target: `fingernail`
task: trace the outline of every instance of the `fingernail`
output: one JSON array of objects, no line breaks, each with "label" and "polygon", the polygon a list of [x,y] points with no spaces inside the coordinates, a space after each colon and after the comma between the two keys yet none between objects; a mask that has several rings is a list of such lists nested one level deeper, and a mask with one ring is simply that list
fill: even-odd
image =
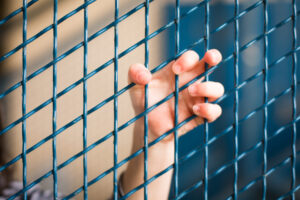
[{"label": "fingernail", "polygon": [[194,105],[193,108],[193,112],[198,115],[199,115],[200,111],[200,106],[198,105]]},{"label": "fingernail", "polygon": [[194,85],[192,85],[188,87],[188,92],[189,90],[190,95],[194,96],[196,94],[197,90],[196,86]]},{"label": "fingernail", "polygon": [[181,66],[180,65],[175,63],[173,66],[173,70],[176,74],[180,74],[181,72]]}]

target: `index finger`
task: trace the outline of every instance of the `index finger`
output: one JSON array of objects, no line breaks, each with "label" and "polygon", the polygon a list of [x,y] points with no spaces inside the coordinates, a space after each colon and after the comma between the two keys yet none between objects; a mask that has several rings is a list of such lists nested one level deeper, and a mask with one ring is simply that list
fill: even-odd
[{"label": "index finger", "polygon": [[204,63],[206,63],[210,66],[212,66],[216,65],[222,60],[222,56],[220,52],[219,51],[215,49],[211,49],[206,52],[203,58],[199,61],[199,57],[197,53],[194,51],[188,51],[183,54],[178,60],[176,60],[172,67],[174,73],[178,75],[184,72],[188,72],[190,71],[197,70],[196,71],[198,75],[199,70],[203,70]]},{"label": "index finger", "polygon": [[220,52],[219,51],[215,49],[210,49],[212,50],[208,50],[205,54],[204,57],[193,66],[189,68],[186,67],[185,69],[186,69],[185,73],[182,73],[181,77],[180,75],[180,81],[179,85],[183,85],[187,83],[201,74],[205,71],[205,64],[206,62],[209,66],[209,67],[217,65],[222,60],[222,56]]},{"label": "index finger", "polygon": [[179,57],[174,63],[172,67],[173,72],[178,75],[193,68],[198,62],[199,60],[199,56],[195,51],[189,50]]}]

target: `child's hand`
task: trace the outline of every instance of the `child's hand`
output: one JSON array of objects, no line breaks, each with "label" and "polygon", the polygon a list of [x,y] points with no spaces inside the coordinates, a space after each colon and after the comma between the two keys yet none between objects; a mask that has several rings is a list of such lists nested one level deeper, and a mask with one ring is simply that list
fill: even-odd
[{"label": "child's hand", "polygon": [[[205,54],[203,59],[199,61],[199,57],[197,53],[193,51],[189,51],[183,54],[178,60],[171,62],[168,66],[157,72],[152,76],[148,69],[147,70],[143,64],[135,64],[130,67],[129,74],[129,80],[137,84],[131,91],[131,97],[135,111],[140,114],[144,109],[144,85],[148,83],[149,85],[149,93],[148,97],[149,107],[161,100],[174,91],[175,87],[175,74],[179,74],[179,88],[194,78],[204,72],[206,63],[210,66],[217,65],[222,60],[222,56],[218,50],[210,50]],[[179,135],[181,135],[201,124],[204,118],[211,122],[215,120],[221,115],[222,111],[221,107],[218,104],[204,103],[204,97],[207,97],[209,102],[214,101],[223,95],[224,91],[223,85],[219,83],[210,81],[206,82],[202,82],[203,79],[196,82],[183,91],[179,93],[178,116],[179,123],[194,114],[198,116],[198,117],[184,125],[179,131]],[[173,98],[164,103],[156,108],[148,114],[149,130],[149,139],[152,140],[163,134],[174,127],[174,96]],[[165,141],[168,141],[174,137],[170,135]]]}]

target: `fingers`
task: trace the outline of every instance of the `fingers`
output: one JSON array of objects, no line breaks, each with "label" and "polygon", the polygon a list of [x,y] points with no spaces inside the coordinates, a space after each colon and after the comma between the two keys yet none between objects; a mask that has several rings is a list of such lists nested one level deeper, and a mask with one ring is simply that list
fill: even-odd
[{"label": "fingers", "polygon": [[176,60],[172,67],[172,69],[174,73],[179,75],[180,73],[191,70],[198,62],[199,60],[199,56],[195,51],[189,50],[179,57],[178,60]]},{"label": "fingers", "polygon": [[[203,63],[207,63],[208,65],[213,66],[217,65],[222,59],[222,55],[221,54],[218,50],[214,49],[211,49],[206,52],[202,60],[200,62],[199,59],[199,55],[194,51],[190,50],[186,52],[177,60],[175,62],[172,67],[173,72],[178,75],[184,72],[187,72],[192,70],[195,68],[202,68],[203,64]],[[198,71],[199,69],[195,69]],[[200,70],[204,70],[202,69],[200,69]],[[200,67],[199,65],[200,63]]]},{"label": "fingers", "polygon": [[133,64],[130,68],[128,74],[130,82],[131,81],[136,84],[141,85],[145,85],[151,81],[152,75],[151,73],[144,65],[140,64]]},{"label": "fingers", "polygon": [[215,65],[219,64],[222,59],[222,55],[221,54],[218,50],[214,49],[210,49],[212,50],[208,50],[205,54],[202,60],[206,63],[211,66],[215,66]]},{"label": "fingers", "polygon": [[222,110],[220,106],[216,104],[204,103],[200,103],[202,104],[197,104],[193,106],[193,110],[194,114],[200,117],[207,119],[208,122],[212,122],[214,121],[222,114]]},{"label": "fingers", "polygon": [[[224,88],[222,84],[217,82],[207,81],[209,82],[202,82],[198,81],[188,87],[188,91],[191,96],[194,97],[205,97],[209,98],[210,101],[220,98],[224,93]],[[208,103],[203,103],[203,98],[195,98],[194,105],[192,108],[194,114],[201,118],[204,118],[208,120],[208,122],[212,122],[216,120],[222,113],[222,110],[220,106],[216,104]]]},{"label": "fingers", "polygon": [[207,97],[212,99],[216,99],[221,97],[224,93],[224,87],[221,83],[217,82],[208,81],[206,82],[198,82],[198,81],[188,87],[189,94],[194,97]]}]

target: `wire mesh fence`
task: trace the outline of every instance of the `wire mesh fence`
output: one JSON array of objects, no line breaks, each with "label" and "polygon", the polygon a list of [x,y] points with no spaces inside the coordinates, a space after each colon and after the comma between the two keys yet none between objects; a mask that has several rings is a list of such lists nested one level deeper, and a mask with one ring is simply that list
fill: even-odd
[{"label": "wire mesh fence", "polygon": [[[232,17],[216,27],[212,27],[214,0],[203,0],[185,10],[181,9],[184,1],[175,0],[170,8],[173,9],[174,14],[166,24],[154,31],[150,31],[149,24],[149,11],[154,0],[147,0],[137,5],[132,9],[121,15],[119,11],[119,0],[114,1],[114,19],[111,23],[93,33],[89,33],[89,9],[96,0],[85,0],[84,3],[63,16],[58,17],[58,0],[53,0],[53,19],[51,24],[30,37],[27,36],[28,9],[36,4],[39,0],[23,1],[23,5],[0,20],[0,27],[18,15],[22,13],[22,42],[13,49],[1,54],[0,63],[21,51],[22,53],[22,80],[7,88],[0,95],[1,100],[13,92],[22,89],[22,116],[4,127],[0,132],[0,136],[8,133],[14,128],[21,125],[22,141],[22,152],[0,167],[1,173],[17,162],[22,162],[22,178],[23,188],[8,198],[14,199],[20,196],[27,200],[27,192],[45,179],[52,176],[53,180],[53,198],[59,197],[58,181],[59,171],[69,165],[77,159],[82,157],[83,175],[83,184],[71,193],[66,195],[63,199],[71,199],[83,191],[83,199],[88,199],[88,188],[93,185],[111,173],[113,174],[113,191],[114,199],[118,199],[118,170],[130,160],[144,153],[144,183],[124,195],[121,199],[126,199],[140,189],[144,188],[144,199],[148,199],[148,185],[167,172],[174,170],[172,198],[177,199],[185,198],[194,191],[202,187],[201,199],[210,199],[210,181],[228,169],[233,169],[230,187],[230,194],[226,199],[238,199],[246,191],[258,183],[260,190],[259,199],[269,199],[268,193],[269,183],[268,178],[283,166],[288,166],[288,175],[280,177],[289,181],[289,189],[275,198],[282,199],[289,198],[296,199],[300,186],[297,180],[297,159],[299,152],[297,148],[297,126],[300,118],[297,104],[299,97],[297,91],[299,82],[297,77],[298,69],[297,55],[300,49],[297,37],[299,8],[299,0],[283,1],[289,8],[288,16],[279,22],[273,23],[269,10],[274,1],[266,0],[257,1],[246,7],[242,5],[244,1],[235,0],[231,2],[233,9]],[[119,78],[120,60],[140,46],[144,47],[145,66],[149,68],[150,50],[149,41],[162,33],[170,27],[174,28],[173,33],[174,51],[171,56],[160,64],[151,69],[151,73],[155,73],[162,69],[169,63],[187,51],[199,47],[203,53],[212,47],[211,43],[214,36],[229,27],[233,30],[233,47],[219,65],[209,68],[202,74],[183,86],[179,87],[179,77],[175,76],[175,91],[154,105],[148,106],[148,85],[145,86],[145,107],[143,112],[123,123],[118,119],[119,113],[120,96],[133,87],[133,83],[119,89]],[[179,123],[178,118],[178,94],[201,78],[208,80],[220,66],[233,62],[230,73],[233,78],[233,87],[215,102],[219,103],[228,98],[232,98],[231,106],[233,117],[233,122],[223,130],[216,133],[212,136],[210,127],[206,121],[198,130],[204,137],[201,145],[180,157],[179,152],[180,144],[177,130],[197,116],[192,116]],[[147,115],[153,110],[171,98],[175,99],[175,114],[174,119],[175,127],[148,144],[148,120]],[[148,149],[164,139],[170,134],[174,134],[174,142],[175,146],[174,163],[153,177],[148,177]],[[83,49],[83,77],[58,92],[57,71],[59,62],[81,48]],[[144,147],[120,161],[118,154],[119,133],[133,124],[142,117],[144,121]],[[100,37],[111,29],[114,29],[114,57],[92,70],[88,71],[88,47],[90,42]],[[113,68],[113,94],[108,97],[93,107],[88,108],[88,96],[87,81],[106,68]],[[48,32],[52,32],[53,38],[52,57],[51,61],[29,74],[27,68],[27,47]],[[83,11],[83,39],[75,45],[64,52],[58,54],[58,33],[60,24]],[[56,138],[78,122],[82,122],[82,150],[61,163],[56,162],[58,153]],[[93,143],[88,144],[88,116],[104,107],[109,103],[113,103],[113,130]],[[82,84],[82,113],[67,123],[58,128],[57,123],[57,101],[66,94]],[[28,134],[26,124],[28,119],[49,105],[52,105],[52,133],[29,147],[27,143]],[[52,97],[30,110],[26,103],[28,96],[27,88],[28,82],[45,72],[52,67]],[[113,166],[92,179],[88,179],[88,153],[113,137]],[[120,48],[119,25],[125,20],[140,10],[144,10],[144,38],[124,50]],[[29,183],[27,179],[28,169],[27,165],[28,155],[50,141],[52,146],[52,169]],[[202,152],[203,165],[199,167],[203,174],[202,178],[187,187],[181,190],[180,163],[187,161],[199,152]],[[224,136],[232,134],[233,142],[229,148],[232,156],[230,160],[213,171],[208,168],[214,160],[210,155],[210,146]],[[242,124],[258,113],[261,113],[262,130],[260,140],[252,146],[246,149],[240,143]],[[256,79],[263,79],[259,85],[262,89],[262,103],[245,115],[241,115],[242,95],[240,91]],[[262,54],[262,69],[245,78],[241,77],[243,53],[259,42],[263,42],[260,47]],[[239,164],[244,158],[257,149],[261,149],[262,161],[258,170],[261,174],[253,178],[243,185],[239,183],[239,177],[242,173]],[[199,10],[203,13],[203,23],[200,28],[204,34],[188,45],[184,44],[184,37],[182,32],[183,20]],[[243,16],[258,8],[261,15],[262,31],[249,41],[241,41],[240,37]],[[269,165],[270,160],[268,151],[275,149],[269,147],[271,140],[284,132],[290,135],[290,139],[287,143],[289,150],[289,155],[275,165]],[[270,95],[273,86],[271,83],[272,69],[291,58],[291,65],[284,65],[291,70],[291,74],[280,74],[290,81],[289,86],[275,95]],[[276,122],[270,121],[271,116],[270,107],[277,102],[283,96],[288,96],[290,100],[290,118],[286,124],[275,126]],[[289,50],[275,58],[272,54],[271,35],[288,24],[289,38],[282,39],[291,43]],[[275,127],[272,131],[269,127]]]}]

